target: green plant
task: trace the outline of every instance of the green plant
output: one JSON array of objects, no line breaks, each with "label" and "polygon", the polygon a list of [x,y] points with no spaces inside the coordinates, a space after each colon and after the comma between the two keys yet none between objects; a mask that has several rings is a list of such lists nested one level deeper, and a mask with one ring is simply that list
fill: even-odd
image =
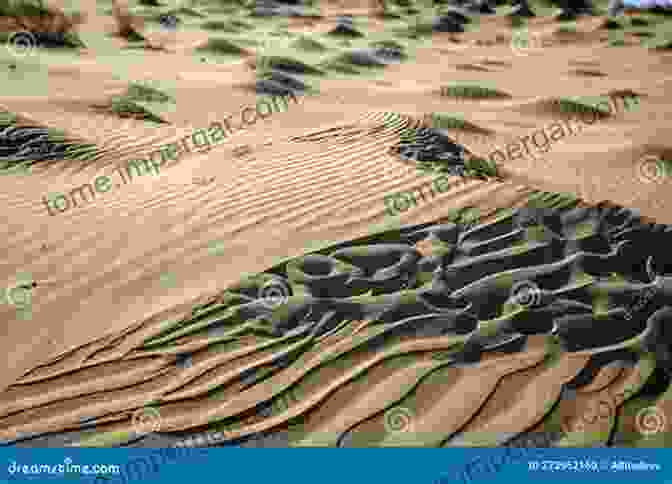
[{"label": "green plant", "polygon": [[451,116],[435,113],[431,113],[433,114],[425,116],[424,120],[431,128],[444,129],[463,129],[467,127],[467,122],[463,118],[456,116]]},{"label": "green plant", "polygon": [[261,56],[259,63],[265,69],[276,69],[300,75],[322,75],[325,73],[322,70],[312,66],[292,57],[278,56]]},{"label": "green plant", "polygon": [[465,161],[465,175],[481,178],[499,178],[500,176],[496,163],[490,161],[484,158],[476,157],[471,157]]},{"label": "green plant", "polygon": [[526,22],[524,18],[520,16],[516,15],[511,15],[510,20],[511,27],[515,29],[524,27],[526,24]]},{"label": "green plant", "polygon": [[133,100],[122,97],[116,97],[111,100],[110,107],[111,112],[123,118],[128,117],[150,121],[162,124],[168,123],[167,122]]},{"label": "green plant", "polygon": [[222,38],[210,38],[206,44],[197,48],[196,50],[202,52],[208,52],[214,54],[233,55],[242,54],[245,50],[239,46],[232,42],[226,39]]},{"label": "green plant", "polygon": [[577,32],[577,30],[575,26],[560,26],[556,31],[556,33],[563,34],[573,34]]},{"label": "green plant", "polygon": [[610,98],[602,96],[591,98],[587,97],[565,98],[561,98],[554,101],[561,113],[568,114],[587,114],[589,113],[597,115],[599,117],[606,117],[611,114],[609,108],[602,107],[600,104],[605,103],[608,107]]},{"label": "green plant", "polygon": [[328,48],[321,43],[314,39],[306,35],[302,35],[292,43],[292,47],[302,50],[319,52],[326,51]]},{"label": "green plant", "polygon": [[42,0],[0,0],[0,16],[18,17],[19,16],[38,16],[42,15],[48,11],[47,8]]},{"label": "green plant", "polygon": [[[97,146],[68,136],[63,132],[55,129],[49,128],[47,131],[47,138],[42,147],[51,153],[56,152],[63,153],[62,158],[66,160],[75,160],[90,159],[101,152]],[[0,173],[5,174],[22,172],[26,174],[30,174],[30,167],[40,162],[35,160],[30,161],[0,162]],[[18,117],[13,113],[6,111],[0,111],[0,130],[17,125],[18,121]]]},{"label": "green plant", "polygon": [[158,102],[164,102],[173,101],[172,97],[154,88],[138,83],[131,83],[127,89],[124,95],[125,98],[131,101]]},{"label": "green plant", "polygon": [[488,87],[472,84],[456,84],[458,85],[442,86],[440,92],[441,96],[445,97],[468,98],[478,99],[487,98],[510,98],[510,95],[501,91]]}]

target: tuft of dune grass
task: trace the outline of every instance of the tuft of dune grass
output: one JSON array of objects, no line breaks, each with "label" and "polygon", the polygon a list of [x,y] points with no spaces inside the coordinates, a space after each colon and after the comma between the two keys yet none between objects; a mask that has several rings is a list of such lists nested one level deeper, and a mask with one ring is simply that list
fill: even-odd
[{"label": "tuft of dune grass", "polygon": [[640,17],[632,17],[631,16],[630,21],[631,26],[636,27],[649,26],[650,22],[644,18]]},{"label": "tuft of dune grass", "polygon": [[[67,160],[88,160],[100,154],[101,150],[95,145],[66,135],[63,131],[51,128],[46,128],[47,132],[47,138],[46,143],[53,146],[54,145],[64,152],[62,159]],[[22,170],[26,173],[30,173],[30,167],[38,164],[51,162],[52,160],[37,159],[29,161],[18,161],[12,162],[0,161],[0,174],[16,173],[17,169]],[[0,130],[4,129],[11,126],[25,125],[29,124],[33,126],[37,123],[22,121],[14,113],[4,110],[0,110]]]},{"label": "tuft of dune grass", "polygon": [[623,29],[623,26],[618,21],[611,19],[607,19],[601,24],[600,28],[611,30],[618,30]]},{"label": "tuft of dune grass", "polygon": [[122,118],[131,118],[153,122],[161,124],[167,124],[167,122],[137,102],[121,97],[116,97],[111,100],[110,107],[110,112],[111,112]]},{"label": "tuft of dune grass", "polygon": [[245,49],[237,45],[228,39],[222,38],[209,38],[207,43],[195,49],[200,52],[207,52],[212,54],[233,55],[239,55],[245,53]]},{"label": "tuft of dune grass", "polygon": [[306,51],[319,52],[323,52],[327,50],[327,48],[325,45],[314,39],[304,35],[302,35],[291,43],[291,47],[297,49]]},{"label": "tuft of dune grass", "polygon": [[515,29],[524,27],[527,23],[525,18],[522,17],[517,15],[512,15],[514,16],[509,17],[510,26]]},{"label": "tuft of dune grass", "polygon": [[[501,175],[495,163],[487,159],[475,156],[465,157],[464,166],[464,178],[477,178],[482,180],[493,179],[501,179]],[[418,169],[422,171],[451,174],[454,167],[443,160],[430,160],[426,161],[420,161],[416,162]]]},{"label": "tuft of dune grass", "polygon": [[432,35],[434,31],[432,23],[428,21],[420,21],[413,25],[410,25],[407,29],[403,34],[405,37],[414,38],[428,36]]},{"label": "tuft of dune grass", "polygon": [[465,160],[465,175],[484,179],[495,178],[501,178],[501,175],[495,162],[493,162],[484,158],[472,156],[472,157]]},{"label": "tuft of dune grass", "polygon": [[430,114],[432,115],[428,115],[423,118],[423,123],[427,128],[448,129],[465,129],[467,123],[464,119],[458,116],[452,116],[435,113]]},{"label": "tuft of dune grass", "polygon": [[274,69],[300,75],[324,75],[324,71],[316,67],[312,66],[292,57],[278,56],[259,56],[257,63],[257,70],[263,70]]},{"label": "tuft of dune grass", "polygon": [[162,102],[175,101],[172,97],[156,89],[146,85],[138,83],[131,83],[127,89],[124,95],[128,99],[133,101],[154,102]]},{"label": "tuft of dune grass", "polygon": [[616,39],[609,41],[609,46],[616,47],[622,47],[627,45],[627,44],[624,39],[620,38],[618,39]]},{"label": "tuft of dune grass", "polygon": [[216,30],[228,32],[236,33],[240,31],[240,29],[231,25],[229,22],[216,20],[214,21],[207,21],[201,24],[201,28],[208,30]]},{"label": "tuft of dune grass", "polygon": [[191,17],[205,18],[207,16],[192,8],[183,6],[179,8],[173,9],[166,12],[165,15],[171,15],[177,17],[180,15],[183,15]]},{"label": "tuft of dune grass", "polygon": [[573,34],[577,33],[577,28],[574,26],[561,26],[556,29],[555,33],[560,34]]},{"label": "tuft of dune grass", "polygon": [[656,41],[649,47],[655,50],[671,50],[672,48],[672,40],[664,40],[662,41]]},{"label": "tuft of dune grass", "polygon": [[348,75],[356,75],[361,74],[361,70],[354,65],[346,62],[338,58],[334,58],[321,63],[320,66],[321,68],[326,70]]},{"label": "tuft of dune grass", "polygon": [[1,110],[0,111],[0,126],[7,126],[14,125],[17,121],[17,116],[13,113],[9,111]]},{"label": "tuft of dune grass", "polygon": [[0,16],[17,17],[26,16],[26,17],[47,15],[50,12],[41,0],[0,0]]},{"label": "tuft of dune grass", "polygon": [[405,51],[405,46],[398,42],[393,40],[389,40],[385,39],[387,40],[383,40],[375,41],[370,43],[371,47],[380,48],[388,48],[397,49],[401,51]]},{"label": "tuft of dune grass", "polygon": [[432,113],[425,116],[422,121],[424,126],[429,128],[451,130],[449,129],[472,131],[487,134],[491,132],[467,121],[461,115],[440,113]]},{"label": "tuft of dune grass", "polygon": [[589,113],[597,115],[599,117],[607,117],[611,114],[609,109],[598,105],[599,103],[604,102],[609,103],[609,98],[604,96],[591,98],[586,97],[564,98],[560,98],[553,101],[554,105],[558,108],[561,113],[566,114],[585,114]]},{"label": "tuft of dune grass", "polygon": [[249,24],[238,20],[225,21],[217,20],[212,20],[201,23],[201,28],[207,30],[220,31],[230,33],[238,33],[250,30],[254,27]]},{"label": "tuft of dune grass", "polygon": [[157,103],[174,102],[173,98],[162,92],[154,88],[138,83],[131,83],[123,94],[112,97],[109,104],[106,108],[111,112],[122,118],[131,118],[166,124],[167,122],[154,113],[147,107],[142,104],[147,103]]},{"label": "tuft of dune grass", "polygon": [[369,69],[384,68],[386,64],[379,63],[374,59],[369,59],[361,58],[360,60],[354,52],[343,52],[335,57],[334,61],[339,64],[351,65],[355,66],[359,68]]},{"label": "tuft of dune grass", "polygon": [[442,86],[440,90],[440,95],[443,97],[467,98],[474,99],[484,99],[507,98],[512,98],[509,94],[492,88],[475,84],[453,84],[455,85]]}]

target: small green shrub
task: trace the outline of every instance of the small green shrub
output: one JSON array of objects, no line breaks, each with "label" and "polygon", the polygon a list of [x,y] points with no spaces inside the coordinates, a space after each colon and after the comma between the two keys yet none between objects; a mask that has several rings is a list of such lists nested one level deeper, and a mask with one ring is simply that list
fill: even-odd
[{"label": "small green shrub", "polygon": [[473,84],[471,85],[465,84],[463,85],[453,85],[441,87],[440,93],[442,97],[469,98],[477,99],[494,98],[508,98],[512,97],[508,94],[489,87],[481,86]]}]

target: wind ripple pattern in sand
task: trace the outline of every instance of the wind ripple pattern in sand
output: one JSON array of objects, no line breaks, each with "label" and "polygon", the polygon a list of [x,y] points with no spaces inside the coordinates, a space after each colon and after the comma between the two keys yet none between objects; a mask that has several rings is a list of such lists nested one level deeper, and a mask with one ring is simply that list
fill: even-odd
[{"label": "wind ripple pattern in sand", "polygon": [[[179,321],[154,320],[97,345],[82,361],[81,348],[31,372],[0,396],[0,436],[8,441],[26,440],[39,446],[54,435],[70,435],[79,446],[134,445],[155,435],[178,441],[204,425],[220,440],[204,439],[205,446],[269,435],[281,435],[281,445],[434,446],[450,441],[468,445],[500,445],[544,421],[567,384],[585,384],[588,370],[598,373],[607,364],[625,357],[599,358],[594,354],[612,354],[616,348],[665,371],[671,348],[660,327],[671,319],[672,280],[661,270],[670,264],[664,249],[672,234],[670,227],[646,223],[627,209],[610,206],[576,207],[577,201],[562,195],[541,193],[532,198],[528,208],[503,212],[474,228],[451,223],[417,226],[323,250],[246,279]],[[513,390],[512,377],[549,391],[534,401],[516,402],[503,412],[479,411],[484,401],[513,401],[501,393]],[[96,361],[95,355],[134,337],[137,342],[123,357]],[[141,409],[153,418],[150,432],[140,432],[132,415]],[[520,282],[536,289],[538,298],[517,297]],[[456,398],[477,381],[481,390],[468,399]],[[638,297],[654,288],[645,305],[635,304]],[[272,293],[283,297],[269,305],[265,299]],[[74,372],[67,361],[79,360]],[[175,364],[187,355],[189,364]],[[639,375],[649,378],[642,365]],[[469,431],[458,431],[469,423]]]}]

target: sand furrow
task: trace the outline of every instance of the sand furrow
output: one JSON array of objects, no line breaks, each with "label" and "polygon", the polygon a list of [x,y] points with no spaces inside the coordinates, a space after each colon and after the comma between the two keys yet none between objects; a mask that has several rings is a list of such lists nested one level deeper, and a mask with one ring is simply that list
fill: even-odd
[{"label": "sand furrow", "polygon": [[11,387],[5,390],[0,399],[0,418],[19,411],[41,406],[67,398],[71,398],[113,390],[142,383],[160,374],[161,370],[170,364],[170,360],[163,358],[146,358],[145,361],[138,360],[125,362],[113,362],[103,365],[99,365],[29,386]]},{"label": "sand furrow", "polygon": [[[508,376],[501,380],[492,396],[474,419],[470,421],[462,431],[443,445],[449,447],[462,446],[466,447],[479,446],[501,445],[536,424],[553,406],[557,400],[563,385],[577,374],[588,361],[588,357],[577,357],[568,354],[553,364],[548,364]],[[510,399],[513,392],[519,396],[514,400]]]},{"label": "sand furrow", "polygon": [[406,397],[377,416],[357,426],[345,437],[342,445],[358,447],[379,446],[438,446],[447,438],[457,431],[477,413],[496,387],[499,381],[506,375],[537,364],[543,360],[545,353],[544,346],[533,340],[526,351],[517,355],[503,355],[493,354],[477,364],[468,366],[447,366],[436,370],[428,376]]}]

